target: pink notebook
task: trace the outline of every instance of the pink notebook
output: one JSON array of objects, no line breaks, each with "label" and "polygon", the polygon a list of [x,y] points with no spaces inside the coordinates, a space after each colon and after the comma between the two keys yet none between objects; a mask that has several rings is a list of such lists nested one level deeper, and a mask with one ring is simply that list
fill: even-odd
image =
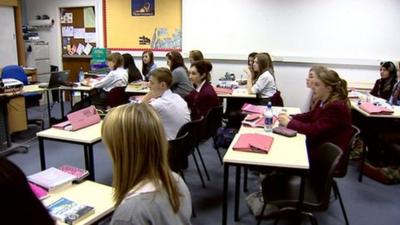
[{"label": "pink notebook", "polygon": [[89,126],[98,123],[101,119],[95,107],[93,105],[75,112],[71,113],[67,115],[68,121],[53,125],[52,127],[66,130],[70,130],[75,131]]},{"label": "pink notebook", "polygon": [[37,185],[30,182],[28,182],[30,186],[31,189],[39,200],[41,200],[49,196],[47,191],[41,187]]},{"label": "pink notebook", "polygon": [[265,107],[266,106],[258,105],[254,105],[247,103],[245,103],[242,108],[241,110],[245,112],[254,113],[263,114]]},{"label": "pink notebook", "polygon": [[249,134],[241,134],[239,138],[233,147],[233,150],[251,152],[264,153],[268,153],[272,145],[273,141],[273,137],[265,135],[259,134],[251,133]]},{"label": "pink notebook", "polygon": [[363,102],[359,107],[366,112],[370,114],[392,114],[394,111],[381,106],[377,106],[370,102]]},{"label": "pink notebook", "polygon": [[232,94],[233,90],[229,88],[226,88],[214,87],[215,92],[218,94]]},{"label": "pink notebook", "polygon": [[[242,124],[253,127],[260,127],[258,128],[264,127],[265,119],[265,117],[261,114],[250,114],[246,116],[246,117],[242,122]],[[273,116],[273,125],[276,122],[277,118],[276,116]]]}]

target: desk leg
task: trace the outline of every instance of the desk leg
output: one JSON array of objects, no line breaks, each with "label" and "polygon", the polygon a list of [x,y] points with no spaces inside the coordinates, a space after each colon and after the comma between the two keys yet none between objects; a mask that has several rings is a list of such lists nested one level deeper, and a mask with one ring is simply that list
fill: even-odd
[{"label": "desk leg", "polygon": [[61,110],[61,119],[65,118],[64,117],[64,105],[63,94],[63,90],[61,90],[59,89],[60,104]]},{"label": "desk leg", "polygon": [[86,170],[88,170],[90,174],[89,175],[89,179],[93,181],[94,181],[95,176],[94,167],[93,150],[93,145],[84,145],[85,159],[85,164]]},{"label": "desk leg", "polygon": [[41,170],[45,170],[46,168],[45,156],[44,147],[43,139],[42,137],[38,137],[39,147],[40,160]]},{"label": "desk leg", "polygon": [[50,103],[51,105],[50,101],[49,90],[46,90],[47,105],[48,117],[48,126],[51,127],[51,110]]},{"label": "desk leg", "polygon": [[235,204],[234,219],[236,222],[240,220],[239,218],[239,214],[240,196],[240,186],[241,172],[241,168],[240,166],[236,166],[235,190]]},{"label": "desk leg", "polygon": [[248,179],[248,168],[246,167],[244,167],[244,180],[243,187],[243,191],[247,193],[248,191],[247,183]]},{"label": "desk leg", "polygon": [[358,181],[361,182],[362,182],[363,174],[363,170],[365,162],[365,160],[367,149],[367,143],[368,142],[364,141],[361,155],[361,161],[359,167],[359,174]]},{"label": "desk leg", "polygon": [[228,185],[229,169],[229,165],[225,163],[224,164],[224,170],[223,187],[223,210],[222,221],[222,225],[226,225],[227,223],[227,214],[228,196]]}]

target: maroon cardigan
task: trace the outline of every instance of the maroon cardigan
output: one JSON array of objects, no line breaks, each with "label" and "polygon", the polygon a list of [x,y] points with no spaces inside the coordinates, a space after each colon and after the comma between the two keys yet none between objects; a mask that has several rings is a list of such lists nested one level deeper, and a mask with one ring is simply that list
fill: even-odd
[{"label": "maroon cardigan", "polygon": [[[339,146],[343,151],[347,151],[350,140],[352,136],[352,131],[351,112],[349,107],[345,101],[341,100],[337,100],[322,106],[320,106],[320,102],[318,102],[315,108],[311,111],[306,113],[294,115],[292,116],[292,120],[289,122],[287,127],[306,135],[306,140],[309,157],[311,163],[318,147],[325,142],[330,142]],[[338,163],[342,165],[343,161]]]},{"label": "maroon cardigan", "polygon": [[206,116],[207,112],[212,108],[216,106],[220,105],[217,94],[216,93],[214,89],[209,82],[205,82],[201,89],[200,88],[200,93],[195,90],[194,90],[188,94],[185,98],[185,99],[188,104],[189,109],[191,110],[191,116],[192,120],[194,120],[198,119],[202,116]]}]

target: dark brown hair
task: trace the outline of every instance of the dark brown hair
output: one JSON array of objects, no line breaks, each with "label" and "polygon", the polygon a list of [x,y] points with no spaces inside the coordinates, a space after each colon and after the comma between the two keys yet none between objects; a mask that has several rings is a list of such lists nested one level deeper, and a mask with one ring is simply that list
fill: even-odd
[{"label": "dark brown hair", "polygon": [[195,67],[200,74],[201,75],[205,74],[206,75],[204,79],[208,82],[211,80],[211,76],[210,72],[212,69],[212,65],[209,61],[203,60],[198,60],[200,61],[196,61],[191,64],[191,67]]}]

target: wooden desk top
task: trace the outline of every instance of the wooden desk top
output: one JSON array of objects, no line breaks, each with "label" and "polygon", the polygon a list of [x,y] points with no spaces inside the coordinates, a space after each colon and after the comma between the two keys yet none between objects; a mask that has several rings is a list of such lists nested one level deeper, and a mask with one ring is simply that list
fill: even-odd
[{"label": "wooden desk top", "polygon": [[113,189],[112,187],[90,181],[85,181],[80,184],[74,184],[65,188],[58,190],[50,192],[50,196],[42,201],[45,206],[47,206],[56,201],[62,197],[69,199],[78,203],[94,207],[95,213],[85,218],[77,223],[75,223],[80,225],[85,224],[91,224],[97,221],[105,216],[114,210]]},{"label": "wooden desk top", "polygon": [[396,119],[400,118],[400,106],[393,106],[394,112],[395,113],[387,115],[381,114],[370,114],[361,109],[358,105],[358,100],[353,100],[355,101],[351,101],[350,100],[352,109],[353,109],[359,112],[365,116],[367,117],[380,118],[389,118]]},{"label": "wooden desk top", "polygon": [[[229,147],[223,159],[223,162],[240,164],[251,165],[258,165],[275,167],[279,167],[301,169],[309,169],[308,155],[305,140],[306,140],[306,136],[298,133],[296,137],[287,137],[270,132],[266,132],[261,128],[255,128],[242,126]],[[273,137],[274,139],[272,146],[268,154],[243,152],[239,151],[235,151],[232,149],[238,138],[242,133],[259,133],[268,135]],[[284,107],[287,111],[287,113],[292,114],[300,113],[299,108],[288,107]],[[283,107],[273,107],[274,115],[281,111]],[[276,122],[275,126],[279,125]]]},{"label": "wooden desk top", "polygon": [[41,131],[36,134],[39,137],[57,139],[61,140],[78,142],[80,143],[91,144],[101,140],[101,131],[102,121],[98,123],[88,127],[75,131],[68,131],[60,129],[55,128],[51,128]]},{"label": "wooden desk top", "polygon": [[35,85],[25,85],[23,88],[23,92],[25,93],[29,93],[44,92],[48,90],[47,88],[40,88],[38,84],[33,84]]},{"label": "wooden desk top", "polygon": [[61,90],[76,91],[87,91],[87,92],[92,90],[96,88],[89,86],[78,85],[80,86],[60,86],[59,89]]}]

